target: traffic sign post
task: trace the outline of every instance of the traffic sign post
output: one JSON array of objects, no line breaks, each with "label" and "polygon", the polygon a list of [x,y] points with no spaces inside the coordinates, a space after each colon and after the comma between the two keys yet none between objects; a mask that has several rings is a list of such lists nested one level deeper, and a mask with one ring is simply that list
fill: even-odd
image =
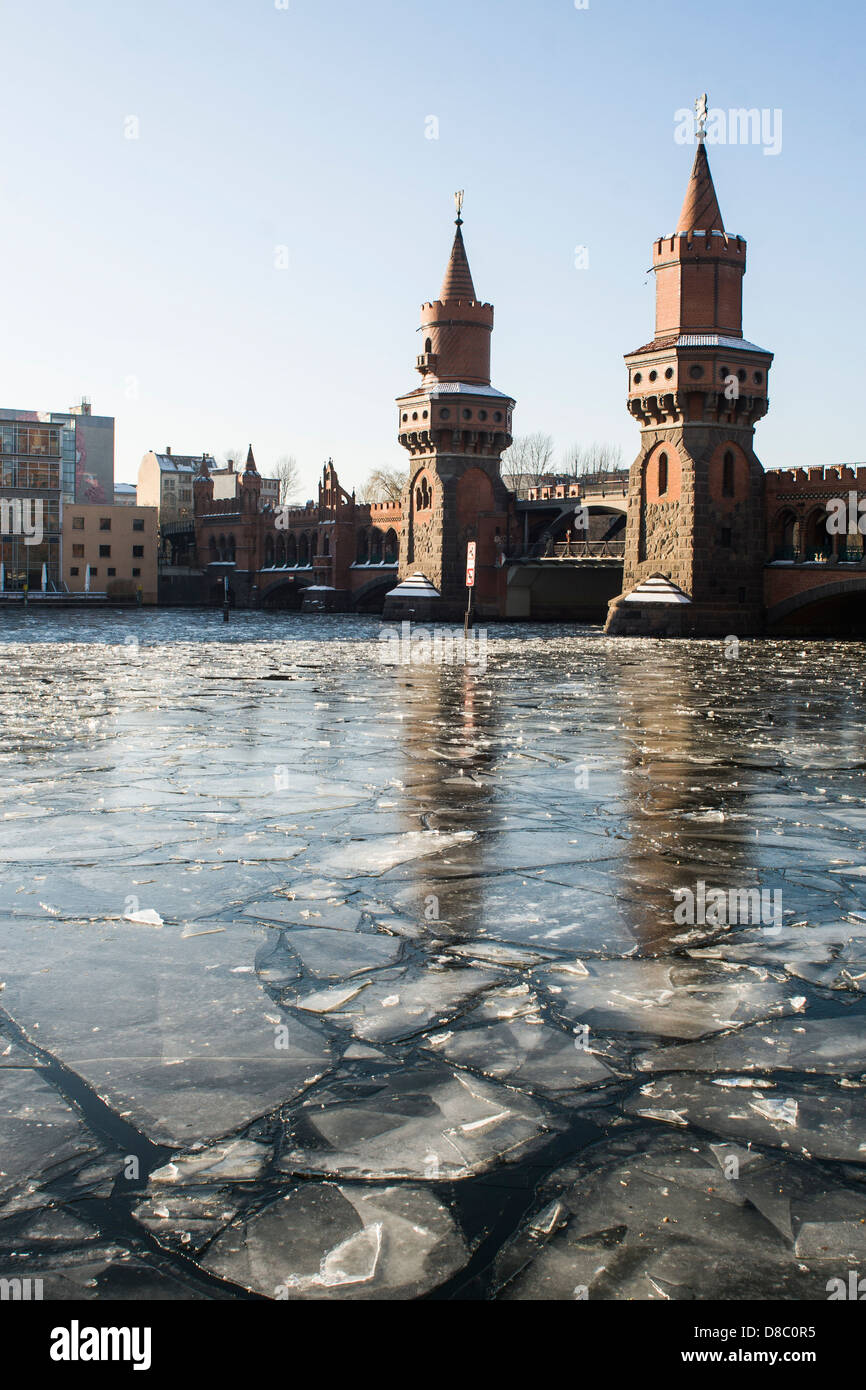
[{"label": "traffic sign post", "polygon": [[471,625],[472,596],[475,583],[476,541],[468,541],[467,549],[466,572],[466,586],[468,590],[467,606],[464,624],[464,635],[468,632]]}]

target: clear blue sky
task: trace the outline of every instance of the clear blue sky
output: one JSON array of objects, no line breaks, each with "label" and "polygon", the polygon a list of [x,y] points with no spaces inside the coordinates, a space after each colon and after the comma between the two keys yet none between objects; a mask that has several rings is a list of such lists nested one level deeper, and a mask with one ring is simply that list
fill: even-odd
[{"label": "clear blue sky", "polygon": [[[744,333],[775,353],[769,416],[758,427],[758,453],[767,467],[863,460],[861,356],[864,314],[863,5],[857,0],[731,0],[711,6],[675,0],[590,0],[586,11],[567,0],[291,0],[284,10],[271,0],[0,0],[2,162],[0,166],[0,404],[62,410],[83,394],[117,420],[117,478],[134,481],[142,452],[168,444],[181,453],[253,443],[263,472],[283,452],[297,455],[308,493],[328,454],[350,488],[378,464],[401,463],[394,396],[413,386],[419,305],[437,294],[453,231],[452,192],[465,187],[465,235],[477,291],[496,305],[493,383],[517,397],[516,432],[549,431],[558,445],[610,439],[632,460],[639,437],[625,410],[624,355],[652,334],[651,241],[675,226],[694,151],[674,142],[674,114],[706,89],[712,107],[782,108],[784,145],[776,158],[751,145],[717,145],[709,153],[726,227],[749,240]],[[589,247],[589,269],[574,269],[575,246]],[[289,269],[274,268],[277,246],[288,246]],[[139,140],[123,135],[129,115],[141,122]],[[429,115],[439,118],[439,140],[424,138]]]}]

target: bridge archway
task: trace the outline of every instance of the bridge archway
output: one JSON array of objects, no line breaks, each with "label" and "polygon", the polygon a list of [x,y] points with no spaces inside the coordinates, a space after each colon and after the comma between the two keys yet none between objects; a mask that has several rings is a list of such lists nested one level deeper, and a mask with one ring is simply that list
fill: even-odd
[{"label": "bridge archway", "polygon": [[542,537],[544,541],[565,541],[567,532],[571,531],[571,540],[624,540],[626,527],[626,511],[615,505],[587,503],[589,525],[587,530],[577,529],[574,504],[552,521],[544,531]]},{"label": "bridge archway", "polygon": [[260,594],[259,599],[260,606],[271,609],[294,610],[300,610],[304,591],[310,585],[311,579],[309,575],[302,576],[288,576],[279,578]]},{"label": "bridge archway", "polygon": [[357,612],[381,612],[384,606],[384,599],[389,590],[395,587],[397,583],[396,569],[389,574],[380,575],[366,583],[363,587],[353,592],[352,599],[353,610]]},{"label": "bridge archway", "polygon": [[789,633],[801,635],[860,637],[866,636],[866,573],[844,577],[804,590],[776,603],[767,610],[766,621],[769,635]]}]

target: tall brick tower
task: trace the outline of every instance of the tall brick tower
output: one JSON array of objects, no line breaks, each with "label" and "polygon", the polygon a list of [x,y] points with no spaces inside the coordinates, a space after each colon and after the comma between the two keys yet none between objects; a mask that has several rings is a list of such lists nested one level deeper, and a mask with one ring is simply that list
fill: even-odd
[{"label": "tall brick tower", "polygon": [[656,241],[652,252],[656,283],[656,323],[654,340],[625,357],[629,373],[628,407],[641,429],[641,447],[630,474],[623,594],[611,603],[606,630],[614,634],[706,636],[760,632],[763,608],[764,474],[753,448],[754,425],[768,410],[767,380],[773,355],[744,339],[742,331],[742,286],[746,263],[746,241],[725,231],[705,148],[702,113],[698,119],[698,147],[676,233]]},{"label": "tall brick tower", "polygon": [[456,233],[439,298],[421,306],[421,349],[415,363],[422,385],[398,399],[400,443],[410,454],[409,480],[403,494],[399,573],[400,580],[421,572],[441,597],[421,604],[388,595],[384,615],[397,616],[413,607],[417,618],[450,621],[461,615],[466,606],[465,567],[467,541],[477,541],[475,606],[480,615],[495,616],[502,608],[506,575],[498,563],[506,547],[510,495],[500,476],[500,455],[511,443],[513,400],[490,384],[490,354],[494,307],[477,299],[462,234],[462,194],[457,195]]}]

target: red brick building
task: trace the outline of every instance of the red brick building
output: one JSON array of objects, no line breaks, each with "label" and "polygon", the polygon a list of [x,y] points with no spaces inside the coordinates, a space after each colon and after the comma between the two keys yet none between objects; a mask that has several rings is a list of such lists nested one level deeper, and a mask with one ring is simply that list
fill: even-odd
[{"label": "red brick building", "polygon": [[654,339],[626,356],[629,380],[628,408],[641,429],[641,446],[630,472],[622,595],[611,603],[606,630],[615,635],[743,636],[786,629],[818,632],[863,630],[862,599],[866,591],[862,535],[834,536],[828,531],[828,502],[866,485],[866,467],[765,472],[754,451],[754,428],[769,408],[768,377],[773,355],[743,337],[742,288],[746,265],[746,240],[725,230],[701,134],[676,232],[655,242],[656,322]]},{"label": "red brick building", "polygon": [[401,517],[400,504],[361,504],[343,489],[331,460],[324,467],[317,500],[302,507],[278,507],[262,502],[262,484],[251,446],[235,498],[216,499],[207,461],[203,459],[194,482],[195,535],[198,565],[206,575],[206,598],[213,603],[222,603],[227,584],[231,604],[362,610],[381,609],[386,591],[396,583]]}]

